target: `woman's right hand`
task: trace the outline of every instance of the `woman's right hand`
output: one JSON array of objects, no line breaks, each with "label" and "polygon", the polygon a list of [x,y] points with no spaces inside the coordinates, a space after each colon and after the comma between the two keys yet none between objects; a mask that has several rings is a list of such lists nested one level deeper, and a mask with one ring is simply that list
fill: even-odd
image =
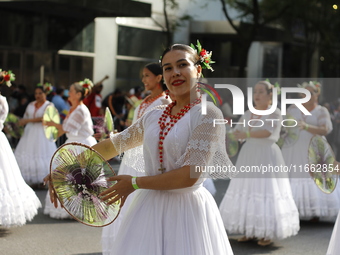
[{"label": "woman's right hand", "polygon": [[246,132],[241,131],[237,130],[233,132],[234,137],[238,140],[243,140],[247,138]]},{"label": "woman's right hand", "polygon": [[[51,202],[54,206],[56,209],[58,206],[58,199],[53,187],[52,186],[51,184],[50,186],[51,180],[51,175],[49,174],[42,180],[44,181],[44,185],[48,184],[48,191],[50,196],[50,200]],[[61,206],[62,208],[62,205]]]}]

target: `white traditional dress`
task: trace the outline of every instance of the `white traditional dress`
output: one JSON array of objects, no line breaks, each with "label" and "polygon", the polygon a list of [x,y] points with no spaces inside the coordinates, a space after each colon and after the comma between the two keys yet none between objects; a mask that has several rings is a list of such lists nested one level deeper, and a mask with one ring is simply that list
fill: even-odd
[{"label": "white traditional dress", "polygon": [[[204,178],[200,178],[192,187],[165,191],[140,189],[135,192],[135,196],[122,221],[119,232],[113,243],[114,249],[111,254],[138,255],[152,254],[173,255],[196,255],[219,254],[228,255],[233,254],[215,201],[207,189],[202,186]],[[222,119],[222,112],[209,102],[206,115],[201,115],[201,109],[199,105],[195,106],[178,121],[170,131],[163,142],[163,162],[166,172],[185,166],[199,166],[232,165],[225,151],[225,142],[221,137],[225,138],[225,130],[224,126],[213,127],[213,119]],[[158,122],[164,110],[160,108],[148,112],[127,129],[118,134],[111,134],[111,139],[118,153],[143,144],[144,164],[145,173],[149,176],[161,174],[159,168],[158,136],[160,129]]]},{"label": "white traditional dress", "polygon": [[[325,217],[334,220],[337,215],[340,208],[340,189],[339,185],[331,194],[325,194],[316,186],[310,175],[305,169],[305,165],[309,165],[308,154],[308,148],[313,134],[305,130],[299,130],[297,133],[297,140],[295,141],[289,137],[289,142],[284,144],[282,148],[282,154],[287,165],[295,167],[297,171],[290,171],[290,182],[294,199],[298,209],[301,219],[309,219],[313,217]],[[287,118],[293,117],[297,121],[303,121],[310,125],[317,126],[325,125],[328,131],[331,132],[332,128],[332,124],[328,110],[324,107],[319,105],[311,111],[311,115],[304,115],[294,104],[287,109]]]},{"label": "white traditional dress", "polygon": [[[63,122],[62,127],[66,133],[67,139],[65,143],[78,142],[90,146],[92,146],[97,143],[95,139],[92,135],[94,134],[93,128],[93,124],[90,113],[88,109],[84,104],[80,104]],[[56,208],[54,206],[50,201],[49,191],[48,191],[45,199],[45,203],[44,214],[48,215],[52,218],[61,219],[65,219],[72,218],[64,209],[60,207]]]},{"label": "white traditional dress", "polygon": [[[296,235],[299,229],[299,218],[297,209],[293,199],[289,182],[288,174],[278,170],[262,174],[263,167],[267,167],[268,171],[272,167],[281,167],[285,166],[281,151],[276,143],[279,138],[280,128],[280,121],[266,121],[269,119],[277,119],[281,120],[280,110],[276,108],[275,112],[268,116],[261,116],[256,120],[249,122],[248,121],[255,118],[250,111],[247,111],[243,117],[238,121],[246,124],[237,124],[236,128],[245,131],[250,131],[267,130],[272,134],[266,138],[247,138],[241,149],[236,163],[236,167],[240,172],[237,177],[231,180],[225,195],[220,205],[220,212],[226,229],[229,234],[241,234],[249,238],[263,238],[267,240],[281,239]],[[249,124],[253,126],[259,126],[250,128]]]},{"label": "white traditional dress", "polygon": [[[39,184],[43,183],[43,178],[47,176],[49,172],[50,164],[50,160],[57,147],[53,140],[48,140],[45,135],[43,126],[42,122],[29,122],[25,127],[24,132],[15,150],[15,156],[24,179],[28,184]],[[29,119],[43,117],[44,112],[47,106],[54,104],[46,100],[43,105],[38,108],[35,107],[36,101],[32,101],[27,107],[23,119]]]},{"label": "white traditional dress", "polygon": [[40,201],[33,190],[27,185],[21,175],[21,173],[7,138],[2,131],[4,122],[8,113],[8,105],[5,97],[0,94],[0,169],[0,226],[7,227],[24,225],[28,221],[32,220],[34,216],[38,213],[38,209],[41,205]]},{"label": "white traditional dress", "polygon": [[[104,255],[108,255],[116,248],[113,246],[113,242],[118,233],[119,228],[122,220],[135,194],[136,193],[132,193],[126,200],[124,206],[121,210],[117,218],[113,223],[103,228],[102,235],[102,252]],[[120,164],[118,175],[145,176],[144,168],[143,171],[138,171],[133,167],[129,161],[134,161],[139,163],[137,164],[144,164],[143,151],[143,146],[139,146],[125,152],[122,160]],[[167,105],[172,101],[169,99],[165,99],[165,95],[158,98],[150,104],[145,107],[143,103],[141,104],[135,109],[132,123],[135,123],[137,119],[143,115],[148,111],[159,105]]]},{"label": "white traditional dress", "polygon": [[337,219],[335,223],[330,241],[328,248],[327,253],[326,255],[336,255],[340,254],[340,241],[339,243],[340,237],[340,211],[337,218]]}]

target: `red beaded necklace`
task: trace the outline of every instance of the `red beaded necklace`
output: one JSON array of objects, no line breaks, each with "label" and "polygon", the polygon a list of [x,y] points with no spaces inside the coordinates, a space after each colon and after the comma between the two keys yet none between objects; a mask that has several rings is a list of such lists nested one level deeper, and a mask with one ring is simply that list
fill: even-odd
[{"label": "red beaded necklace", "polygon": [[[201,103],[201,98],[197,98],[194,102],[190,103],[185,106],[175,115],[171,115],[171,111],[174,106],[176,105],[176,101],[174,101],[168,105],[159,119],[158,123],[160,127],[159,140],[159,157],[160,167],[158,170],[164,173],[166,169],[164,168],[163,167],[163,142],[165,138],[168,134],[171,129],[194,105]],[[168,122],[167,120],[169,116],[170,120]]]},{"label": "red beaded necklace", "polygon": [[137,116],[137,120],[138,119],[142,116],[143,116],[146,110],[149,106],[150,105],[156,100],[165,94],[163,93],[165,92],[163,92],[158,95],[152,98],[151,99],[150,95],[145,98],[140,105],[139,108]]}]

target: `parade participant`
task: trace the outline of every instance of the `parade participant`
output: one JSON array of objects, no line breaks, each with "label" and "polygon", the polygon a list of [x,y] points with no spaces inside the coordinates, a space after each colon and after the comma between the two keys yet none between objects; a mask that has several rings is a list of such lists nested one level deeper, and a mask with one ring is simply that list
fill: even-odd
[{"label": "parade participant", "polygon": [[[286,164],[298,167],[308,165],[308,148],[313,135],[317,135],[326,136],[332,129],[332,124],[329,112],[326,108],[318,104],[318,97],[321,91],[320,84],[311,82],[305,82],[300,86],[310,91],[311,97],[309,101],[302,105],[312,114],[310,115],[306,115],[299,110],[295,105],[291,105],[287,110],[287,115],[289,115],[297,121],[300,129],[299,133],[297,135],[297,139],[294,144],[284,144],[282,148],[282,153]],[[299,211],[300,219],[305,219],[318,220],[320,217],[335,218],[340,208],[340,189],[338,186],[332,194],[326,194],[320,191],[314,183],[309,174],[308,171],[299,171],[290,171],[290,182],[294,199]],[[301,94],[301,98],[306,95]]]},{"label": "parade participant", "polygon": [[[166,96],[163,89],[162,80],[162,69],[159,63],[149,63],[143,68],[142,75],[142,81],[145,87],[145,90],[151,92],[139,105],[134,111],[132,123],[136,122],[136,120],[143,116],[146,112],[157,106],[162,105],[168,105],[171,101],[170,99],[166,99]],[[103,254],[110,254],[112,249],[114,250],[113,242],[119,231],[120,224],[133,198],[136,193],[132,193],[127,199],[124,206],[121,210],[119,214],[117,219],[111,224],[103,228],[102,237],[102,250]],[[134,160],[144,161],[143,155],[143,149],[141,145],[128,151],[124,153],[123,159],[120,165],[118,174],[121,175],[144,176],[145,175],[144,171],[136,171],[133,167],[129,166],[129,161]]]},{"label": "parade participant", "polygon": [[[333,230],[329,245],[327,251],[326,255],[336,255],[340,253],[340,245],[339,241],[340,235],[340,211],[339,211],[335,224]],[[334,165],[334,169],[337,169],[337,174],[340,174],[340,170],[339,172],[340,167],[340,163],[336,161],[335,161],[333,165]]]},{"label": "parade participant", "polygon": [[52,103],[54,104],[58,111],[61,119],[62,121],[65,117],[65,113],[66,113],[69,111],[70,105],[64,100],[63,95],[65,90],[64,87],[58,87],[56,90],[56,94],[54,95],[52,99]]},{"label": "parade participant", "polygon": [[96,83],[93,87],[90,94],[86,97],[84,99],[84,104],[88,107],[89,111],[90,109],[91,117],[96,117],[103,116],[104,114],[102,108],[102,98],[101,94],[100,94],[103,88],[103,82],[110,77],[106,75],[103,79]]},{"label": "parade participant", "polygon": [[[92,123],[91,115],[88,108],[83,104],[83,100],[88,94],[91,90],[93,84],[88,78],[83,81],[74,83],[70,86],[69,91],[69,97],[68,99],[71,104],[70,110],[62,124],[58,124],[53,122],[45,122],[44,125],[49,126],[55,126],[58,130],[58,134],[59,136],[66,133],[67,139],[65,143],[76,142],[92,146],[97,143],[95,139],[92,135],[94,134]],[[45,206],[44,210],[44,214],[46,214],[53,218],[61,219],[66,218],[71,218],[69,214],[65,210],[61,208],[54,208],[52,204],[47,201],[50,201],[49,193],[47,193]]]},{"label": "parade participant", "polygon": [[[107,189],[102,195],[102,200],[107,200],[114,197],[109,204],[119,199],[124,203],[129,194],[137,192],[122,222],[118,235],[113,244],[115,248],[111,254],[137,255],[141,254],[186,255],[233,254],[215,201],[209,192],[202,185],[205,175],[200,177],[200,171],[195,171],[195,166],[218,165],[228,166],[232,165],[226,153],[224,139],[220,139],[225,136],[225,128],[221,126],[213,128],[213,120],[222,118],[222,112],[211,103],[207,102],[207,115],[201,115],[200,97],[196,90],[197,80],[201,75],[202,70],[200,53],[186,45],[176,44],[164,51],[161,62],[164,80],[170,92],[174,94],[176,100],[165,107],[160,107],[146,113],[127,129],[120,133],[112,134],[110,138],[93,146],[105,159],[109,159],[136,146],[143,145],[144,165],[139,167],[145,169],[146,176],[138,177],[127,175],[120,175],[108,179],[119,181],[112,187]],[[233,174],[228,172],[220,173],[215,172],[210,175],[218,174],[224,177]],[[210,61],[210,55],[202,54],[206,58],[202,61]],[[57,201],[51,188],[52,202]]]},{"label": "parade participant", "polygon": [[125,97],[123,96],[123,92],[119,89],[117,88],[112,94],[108,96],[107,101],[104,99],[103,104],[104,107],[107,104],[111,112],[114,123],[115,128],[118,132],[122,131],[125,127],[124,121],[125,123],[124,115],[125,117],[124,109],[126,101]]},{"label": "parade participant", "polygon": [[[282,122],[269,122],[264,120],[269,119],[282,119],[280,110],[276,109],[271,115],[254,115],[249,109],[239,121],[247,123],[251,120],[252,125],[236,125],[234,133],[236,139],[245,140],[237,159],[236,166],[241,172],[238,177],[242,176],[242,178],[236,178],[230,181],[227,191],[220,205],[220,210],[225,227],[229,234],[242,234],[245,236],[237,240],[241,242],[258,239],[258,245],[265,246],[271,244],[273,239],[281,239],[296,235],[299,229],[299,218],[297,209],[292,196],[288,175],[273,172],[265,175],[258,173],[253,174],[245,173],[243,169],[247,167],[262,166],[284,166],[285,164],[280,149],[276,143],[279,137],[281,127],[278,123]],[[266,81],[260,81],[255,85],[253,95],[254,105],[256,110],[267,110],[271,106],[273,85]],[[266,124],[260,125],[261,122]]]},{"label": "parade participant", "polygon": [[[6,227],[19,226],[23,225],[28,221],[32,220],[34,216],[38,214],[38,209],[41,205],[40,201],[34,192],[25,182],[21,175],[20,170],[9,143],[4,133],[0,131],[0,211],[0,227]],[[6,98],[0,94],[0,130],[2,130],[4,126],[4,122],[8,114],[9,108]],[[3,83],[10,86],[10,82],[15,78],[13,73],[0,70],[0,89]]]},{"label": "parade participant", "polygon": [[33,187],[40,188],[44,187],[42,184],[42,180],[49,172],[49,168],[50,160],[57,147],[54,141],[47,139],[45,135],[44,128],[42,124],[42,118],[47,107],[54,104],[46,99],[46,97],[52,90],[52,86],[49,82],[42,85],[38,83],[34,95],[36,100],[28,104],[23,119],[19,120],[19,125],[25,126],[24,133],[20,139],[15,151],[15,156],[23,177],[26,182]]}]

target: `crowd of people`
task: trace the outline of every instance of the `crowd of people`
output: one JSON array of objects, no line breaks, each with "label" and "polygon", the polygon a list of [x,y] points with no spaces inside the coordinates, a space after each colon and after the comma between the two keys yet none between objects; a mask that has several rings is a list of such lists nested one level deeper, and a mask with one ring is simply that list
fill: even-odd
[{"label": "crowd of people", "polygon": [[[78,142],[90,146],[108,160],[124,153],[118,175],[108,179],[118,183],[102,192],[100,198],[110,204],[120,200],[122,205],[118,218],[110,225],[103,228],[102,237],[102,254],[177,254],[181,255],[216,254],[234,254],[226,234],[241,234],[240,242],[257,241],[258,245],[267,246],[279,239],[287,238],[298,234],[301,220],[337,219],[327,254],[331,255],[338,254],[340,250],[337,240],[339,234],[340,186],[336,187],[332,194],[324,194],[317,187],[307,172],[297,175],[293,173],[273,172],[260,176],[241,172],[241,167],[270,165],[275,166],[308,164],[308,143],[314,135],[327,137],[333,147],[337,139],[329,138],[340,123],[340,113],[332,110],[335,106],[322,106],[317,103],[321,88],[317,83],[307,82],[300,86],[310,92],[311,98],[302,105],[312,114],[306,117],[294,104],[286,110],[298,123],[295,142],[283,143],[281,149],[277,143],[280,137],[282,116],[279,108],[269,114],[258,115],[249,110],[237,121],[248,123],[262,122],[266,125],[237,125],[231,132],[242,145],[237,157],[236,171],[197,171],[196,166],[233,166],[226,149],[226,127],[222,125],[213,126],[216,119],[235,119],[226,106],[221,110],[211,102],[207,102],[207,114],[201,114],[202,92],[201,86],[202,68],[211,69],[211,55],[198,44],[196,49],[187,45],[175,44],[163,51],[160,63],[151,63],[143,67],[141,80],[144,85],[144,90],[139,87],[134,88],[132,93],[123,93],[119,88],[103,99],[101,93],[106,76],[94,85],[89,79],[71,84],[68,89],[58,88],[53,97],[48,93],[53,91],[49,82],[35,88],[34,101],[28,102],[19,124],[26,127],[13,153],[8,151],[9,143],[1,131],[0,159],[6,157],[12,160],[0,160],[0,174],[7,175],[10,167],[12,177],[0,179],[12,181],[11,185],[4,180],[0,187],[5,195],[0,197],[0,226],[22,225],[37,214],[37,208],[41,205],[31,188],[41,188],[50,181],[49,162],[60,143]],[[254,108],[259,111],[265,111],[272,107],[273,85],[268,81],[260,81],[254,85],[253,98]],[[94,119],[103,116],[106,106],[110,109],[116,131],[103,141],[95,140]],[[57,196],[50,186],[46,196],[44,213],[55,219],[72,218],[58,203]],[[211,185],[216,178],[231,178],[224,198],[218,208],[214,199]],[[51,121],[43,122],[42,117],[46,108],[52,104],[58,109],[62,121],[58,123]],[[10,205],[21,203],[21,198],[11,194],[11,188],[18,186],[19,193],[25,191],[25,203],[21,204],[23,210],[15,213]],[[5,98],[0,95],[0,126],[1,130],[8,113],[8,105]],[[44,127],[56,127],[59,138],[59,144],[46,138],[44,134]],[[13,114],[18,108],[20,97],[12,96],[19,99],[12,107]],[[39,141],[39,150],[31,148],[34,141]],[[279,122],[266,122],[276,118]]]}]

